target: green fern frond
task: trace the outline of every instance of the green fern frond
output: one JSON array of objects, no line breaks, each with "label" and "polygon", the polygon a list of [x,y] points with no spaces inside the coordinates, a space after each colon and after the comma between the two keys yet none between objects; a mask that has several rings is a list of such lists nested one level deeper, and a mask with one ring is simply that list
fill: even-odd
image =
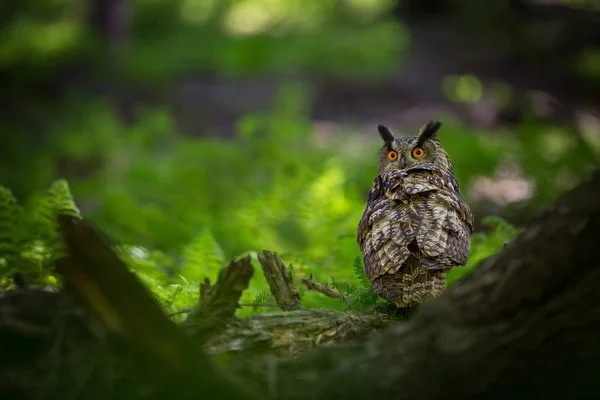
[{"label": "green fern frond", "polygon": [[379,298],[372,290],[363,290],[354,297],[356,298],[351,299],[351,303],[353,310],[358,311],[366,311],[371,309],[377,305]]},{"label": "green fern frond", "polygon": [[332,285],[333,288],[342,294],[346,296],[348,296],[356,292],[361,289],[357,286],[351,283],[344,281],[339,281],[332,277],[331,279]]},{"label": "green fern frond", "polygon": [[7,188],[0,186],[0,266],[5,265],[12,266],[19,256],[19,233],[18,226],[22,213],[22,209],[17,202],[11,191]]},{"label": "green fern frond", "polygon": [[189,280],[200,280],[204,277],[212,272],[217,271],[225,264],[225,257],[222,249],[209,230],[206,230],[199,235],[188,245],[183,250],[183,255],[185,260],[179,272],[184,277]]},{"label": "green fern frond", "polygon": [[273,304],[276,302],[275,299],[272,294],[269,290],[264,290],[256,295],[253,300],[252,303],[252,309],[255,313],[257,311],[259,307],[265,305],[269,304]]},{"label": "green fern frond", "polygon": [[29,225],[29,244],[26,250],[28,255],[40,260],[43,264],[47,262],[51,263],[58,258],[64,253],[64,246],[60,239],[58,229],[57,216],[60,214],[66,214],[77,218],[81,218],[80,212],[74,201],[70,191],[69,186],[66,180],[61,179],[56,181],[41,195],[36,198],[31,209],[31,213],[28,217]]},{"label": "green fern frond", "polygon": [[363,288],[370,290],[371,288],[371,283],[367,277],[363,262],[361,257],[355,257],[353,265],[353,271],[356,278],[360,283]]},{"label": "green fern frond", "polygon": [[59,257],[64,253],[64,248],[59,239],[57,217],[59,213],[66,214],[81,218],[79,211],[73,200],[66,180],[58,180],[52,184],[48,190],[35,196],[25,212],[19,205],[9,189],[0,186],[0,265],[9,267],[1,269],[0,279],[17,270],[29,276],[31,284],[46,284],[52,280],[51,274],[47,268]]},{"label": "green fern frond", "polygon": [[55,211],[52,197],[49,190],[43,193],[44,194],[36,197],[31,209],[31,235],[32,239],[44,241],[44,243],[48,243],[56,238],[57,227]]},{"label": "green fern frond", "polygon": [[53,182],[49,190],[49,194],[53,207],[54,217],[58,216],[59,214],[66,215],[81,219],[80,211],[74,202],[67,180],[61,179]]},{"label": "green fern frond", "polygon": [[371,289],[370,285],[366,288],[354,284],[346,281],[339,281],[333,278],[332,279],[332,286],[341,293],[345,295],[346,299],[342,300],[344,303],[346,308],[355,311],[365,311],[373,308],[376,304],[378,297]]}]

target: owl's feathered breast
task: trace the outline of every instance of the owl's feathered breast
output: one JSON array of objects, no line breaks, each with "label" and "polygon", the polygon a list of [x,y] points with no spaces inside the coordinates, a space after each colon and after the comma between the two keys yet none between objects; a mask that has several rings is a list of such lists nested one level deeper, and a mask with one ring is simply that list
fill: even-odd
[{"label": "owl's feathered breast", "polygon": [[424,169],[415,169],[411,171],[401,170],[388,170],[374,180],[365,211],[358,226],[358,243],[363,254],[367,274],[370,280],[387,273],[392,274],[397,273],[411,254],[417,255],[421,261],[422,266],[431,270],[444,270],[466,263],[469,251],[470,239],[473,228],[473,218],[469,207],[461,198],[456,180],[450,172]]}]

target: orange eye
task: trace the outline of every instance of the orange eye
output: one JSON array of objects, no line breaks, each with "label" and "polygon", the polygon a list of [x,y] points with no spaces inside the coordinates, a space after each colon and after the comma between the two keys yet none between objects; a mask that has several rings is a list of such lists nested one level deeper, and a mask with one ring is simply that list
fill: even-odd
[{"label": "orange eye", "polygon": [[425,152],[423,148],[421,147],[417,147],[412,150],[412,156],[417,159],[422,158],[425,154]]},{"label": "orange eye", "polygon": [[392,150],[388,152],[387,157],[389,161],[393,161],[397,160],[398,156],[398,153],[396,151]]}]

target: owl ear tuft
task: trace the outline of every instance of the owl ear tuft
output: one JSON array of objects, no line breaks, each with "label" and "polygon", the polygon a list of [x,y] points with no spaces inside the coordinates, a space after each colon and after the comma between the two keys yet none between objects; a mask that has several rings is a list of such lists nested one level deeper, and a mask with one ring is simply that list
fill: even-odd
[{"label": "owl ear tuft", "polygon": [[436,134],[442,124],[438,121],[429,121],[426,125],[422,127],[419,133],[418,138],[417,146],[421,145],[426,141],[435,137]]},{"label": "owl ear tuft", "polygon": [[388,143],[394,140],[395,139],[392,133],[389,128],[383,125],[378,125],[378,131],[381,137],[384,141],[384,142]]}]

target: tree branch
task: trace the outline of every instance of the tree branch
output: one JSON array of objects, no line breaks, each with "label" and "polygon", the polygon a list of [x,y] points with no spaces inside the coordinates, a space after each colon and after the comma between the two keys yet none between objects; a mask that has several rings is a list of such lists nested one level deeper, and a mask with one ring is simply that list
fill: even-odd
[{"label": "tree branch", "polygon": [[326,285],[321,284],[313,280],[313,276],[311,273],[308,278],[302,278],[301,283],[306,286],[308,290],[311,290],[319,292],[328,297],[333,298],[342,299],[346,299],[346,296],[341,293],[337,290],[330,287]]}]

